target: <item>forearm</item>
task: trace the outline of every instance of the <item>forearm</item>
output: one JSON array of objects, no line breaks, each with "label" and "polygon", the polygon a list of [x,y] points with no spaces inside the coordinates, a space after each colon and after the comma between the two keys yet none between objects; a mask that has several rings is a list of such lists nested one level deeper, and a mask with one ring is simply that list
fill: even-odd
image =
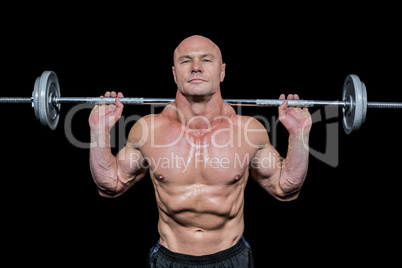
[{"label": "forearm", "polygon": [[116,193],[118,185],[117,168],[117,164],[116,157],[111,153],[110,144],[110,134],[101,132],[96,130],[91,130],[91,137],[90,160],[90,169],[94,180],[99,189],[101,194],[103,193],[106,195],[113,195]]},{"label": "forearm", "polygon": [[281,168],[281,174],[279,180],[279,185],[281,189],[285,195],[290,195],[298,192],[301,188],[305,180],[308,168],[309,156],[309,133],[305,131],[300,130],[300,132],[293,134],[289,135],[289,142],[287,155],[285,159],[283,160]]}]

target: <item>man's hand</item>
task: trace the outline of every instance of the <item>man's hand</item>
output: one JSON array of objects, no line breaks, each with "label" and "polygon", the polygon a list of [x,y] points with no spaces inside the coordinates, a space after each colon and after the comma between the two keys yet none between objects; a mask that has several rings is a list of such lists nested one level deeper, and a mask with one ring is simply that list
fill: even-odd
[{"label": "man's hand", "polygon": [[[279,119],[285,127],[288,130],[289,134],[298,134],[301,130],[305,133],[309,133],[312,123],[311,116],[307,108],[292,107],[288,107],[288,102],[284,101],[283,105],[280,105],[278,109],[279,115]],[[289,94],[287,98],[289,100],[294,100],[292,99],[299,100],[300,98],[296,93],[295,95]],[[279,99],[285,100],[285,95],[281,94]]]},{"label": "man's hand", "polygon": [[[111,97],[116,98],[115,105],[96,105],[91,112],[89,119],[89,123],[91,130],[100,131],[105,133],[110,131],[110,129],[114,126],[121,116],[124,106],[120,101],[119,98],[123,97],[123,94],[119,92],[117,95],[115,91],[111,92],[106,92],[104,97]],[[102,97],[104,96],[99,96]]]}]

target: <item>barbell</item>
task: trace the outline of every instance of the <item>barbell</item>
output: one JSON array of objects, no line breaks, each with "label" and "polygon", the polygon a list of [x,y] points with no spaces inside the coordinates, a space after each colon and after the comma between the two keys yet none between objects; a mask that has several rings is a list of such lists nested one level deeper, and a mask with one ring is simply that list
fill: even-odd
[{"label": "barbell", "polygon": [[[115,103],[115,98],[87,97],[61,97],[59,81],[55,72],[51,71],[45,71],[35,80],[32,97],[0,97],[0,103],[30,103],[34,109],[35,117],[40,121],[42,125],[54,130],[59,122],[61,103],[81,103],[104,104],[111,104]],[[345,132],[349,134],[360,129],[365,120],[367,112],[367,108],[377,108],[382,109],[386,108],[393,109],[402,109],[402,102],[368,102],[365,84],[361,81],[357,75],[352,74],[347,76],[344,82],[342,96],[342,101],[304,100],[288,100],[288,107],[323,107],[329,105],[335,105],[342,108],[343,116],[342,124]],[[257,106],[276,107],[281,105],[284,100],[274,99],[225,99],[224,101],[230,105],[249,106]],[[125,97],[119,99],[123,104],[136,105],[169,104],[175,100],[171,98],[139,98]]]}]

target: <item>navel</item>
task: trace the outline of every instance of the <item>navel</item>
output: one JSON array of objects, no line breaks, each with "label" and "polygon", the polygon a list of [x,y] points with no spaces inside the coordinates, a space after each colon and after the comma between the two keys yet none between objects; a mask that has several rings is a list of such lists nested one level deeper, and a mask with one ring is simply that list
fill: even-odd
[{"label": "navel", "polygon": [[200,229],[196,229],[195,232],[196,235],[200,235],[204,233],[204,231]]}]

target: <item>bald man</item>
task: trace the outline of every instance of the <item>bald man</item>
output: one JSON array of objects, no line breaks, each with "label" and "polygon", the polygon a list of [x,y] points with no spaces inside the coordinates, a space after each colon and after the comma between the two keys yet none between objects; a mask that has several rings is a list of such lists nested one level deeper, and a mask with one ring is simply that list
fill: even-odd
[{"label": "bald man", "polygon": [[[160,238],[156,245],[151,249],[149,263],[151,267],[254,267],[250,246],[243,237],[244,225],[244,192],[250,173],[255,181],[267,192],[279,200],[286,201],[297,198],[306,176],[308,165],[308,139],[311,126],[311,118],[308,110],[304,108],[289,108],[286,99],[279,108],[279,118],[289,133],[288,154],[284,160],[271,144],[266,130],[259,121],[251,117],[238,115],[233,108],[225,103],[221,96],[220,83],[225,79],[225,68],[220,49],[210,39],[200,36],[191,36],[181,42],[174,52],[173,78],[177,85],[176,99],[159,114],[152,114],[144,117],[136,122],[130,131],[126,146],[115,156],[110,152],[110,130],[122,114],[123,106],[119,100],[123,93],[106,92],[105,97],[116,97],[115,105],[96,105],[90,115],[89,122],[91,129],[90,169],[100,194],[105,197],[115,197],[124,193],[139,181],[149,172],[154,188],[159,215],[158,228]],[[299,99],[298,95],[288,95],[287,99]],[[285,99],[285,95],[281,94],[280,99]]]}]

